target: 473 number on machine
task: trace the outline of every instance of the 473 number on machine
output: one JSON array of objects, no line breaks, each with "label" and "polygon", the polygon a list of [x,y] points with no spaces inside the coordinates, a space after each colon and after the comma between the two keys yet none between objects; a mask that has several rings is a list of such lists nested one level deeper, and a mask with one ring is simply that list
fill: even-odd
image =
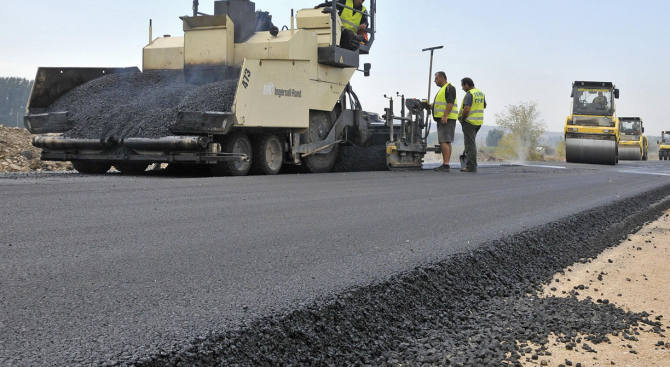
[{"label": "473 number on machine", "polygon": [[246,68],[245,67],[242,83],[242,84],[246,90],[247,89],[249,84],[251,75],[251,71]]}]

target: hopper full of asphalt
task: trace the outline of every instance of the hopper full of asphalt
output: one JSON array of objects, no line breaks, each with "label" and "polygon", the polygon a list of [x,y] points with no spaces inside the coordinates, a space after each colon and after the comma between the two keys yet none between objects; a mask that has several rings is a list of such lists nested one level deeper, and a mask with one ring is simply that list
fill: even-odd
[{"label": "hopper full of asphalt", "polygon": [[[574,263],[594,258],[605,249],[616,245],[632,232],[663,214],[670,206],[670,185],[648,193],[588,211],[497,240],[489,241],[473,251],[409,271],[382,282],[354,289],[309,305],[301,304],[296,310],[250,319],[224,333],[207,335],[187,341],[180,348],[135,360],[114,362],[110,365],[165,366],[402,366],[517,366],[522,359],[544,355],[551,333],[560,335],[567,348],[580,348],[586,352],[595,353],[598,344],[609,342],[608,333],[632,333],[637,326],[646,326],[663,338],[660,322],[651,320],[648,313],[627,312],[612,305],[578,300],[574,293],[568,298],[541,298],[536,295],[555,273]],[[533,350],[527,344],[528,340],[542,347]]]},{"label": "hopper full of asphalt", "polygon": [[198,112],[213,111],[223,112],[230,111],[236,92],[237,80],[229,80],[199,86],[186,83],[182,72],[149,72],[145,73],[113,74],[95,79],[72,90],[64,95],[48,108],[46,112],[69,112],[69,117],[74,123],[74,127],[63,135],[68,138],[113,140],[119,141],[125,138],[150,138],[155,139],[172,135],[169,127],[175,122],[180,111],[194,111]]}]

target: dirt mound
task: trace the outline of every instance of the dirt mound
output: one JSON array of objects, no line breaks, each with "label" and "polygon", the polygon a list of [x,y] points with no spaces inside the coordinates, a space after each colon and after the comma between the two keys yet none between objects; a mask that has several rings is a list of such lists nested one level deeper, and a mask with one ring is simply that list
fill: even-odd
[{"label": "dirt mound", "polygon": [[69,162],[52,162],[40,160],[41,150],[31,145],[31,135],[26,129],[9,127],[0,124],[0,172],[18,172],[41,171],[64,171],[73,169]]}]

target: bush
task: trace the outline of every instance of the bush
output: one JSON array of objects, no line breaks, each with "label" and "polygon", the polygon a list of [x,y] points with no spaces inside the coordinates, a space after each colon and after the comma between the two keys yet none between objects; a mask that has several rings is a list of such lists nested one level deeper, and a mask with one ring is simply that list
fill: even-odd
[{"label": "bush", "polygon": [[557,154],[562,158],[565,159],[566,154],[566,150],[565,141],[561,140],[562,141],[557,142],[556,147]]},{"label": "bush", "polygon": [[507,159],[526,160],[544,160],[544,155],[543,151],[538,151],[540,139],[546,128],[545,123],[539,119],[539,113],[536,102],[523,102],[519,104],[507,106],[507,111],[495,115],[497,125],[506,130],[498,146],[498,153]]}]

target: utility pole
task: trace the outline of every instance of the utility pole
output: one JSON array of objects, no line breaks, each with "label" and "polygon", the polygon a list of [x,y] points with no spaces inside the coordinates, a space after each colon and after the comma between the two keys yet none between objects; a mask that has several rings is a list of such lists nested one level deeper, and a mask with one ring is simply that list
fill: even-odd
[{"label": "utility pole", "polygon": [[433,66],[433,55],[434,51],[438,49],[441,49],[445,46],[436,46],[438,47],[434,47],[423,49],[422,52],[430,51],[430,65],[429,76],[428,91],[428,95],[427,99],[430,104],[431,98],[431,89],[433,78],[432,72]]},{"label": "utility pole", "polygon": [[[433,67],[433,55],[435,50],[441,49],[445,46],[437,46],[435,47],[427,48],[422,50],[422,52],[430,51],[430,64],[429,75],[428,92],[427,103],[431,104],[431,88],[433,81],[433,77],[432,73]],[[430,112],[426,114],[425,119],[426,126],[430,127],[429,123],[432,113]]]}]

